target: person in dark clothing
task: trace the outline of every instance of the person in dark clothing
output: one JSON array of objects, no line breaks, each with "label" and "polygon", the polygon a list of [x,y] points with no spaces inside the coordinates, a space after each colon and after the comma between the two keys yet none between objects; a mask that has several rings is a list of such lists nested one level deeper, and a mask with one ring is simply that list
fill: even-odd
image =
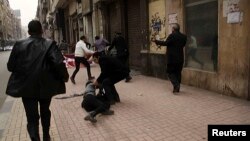
[{"label": "person in dark clothing", "polygon": [[95,89],[96,91],[95,86],[92,81],[88,81],[86,84],[86,89],[84,93],[84,97],[81,106],[88,112],[90,113],[83,119],[91,121],[93,123],[97,122],[98,121],[94,118],[100,113],[102,113],[104,115],[113,115],[114,113],[114,111],[110,110],[109,111],[110,105],[107,99],[104,95],[100,95],[96,96]]},{"label": "person in dark clothing", "polygon": [[166,41],[152,40],[158,45],[167,46],[167,70],[168,76],[173,86],[173,93],[179,92],[180,90],[181,77],[182,67],[183,69],[184,58],[183,49],[186,44],[187,40],[187,36],[181,33],[180,32],[180,28],[179,24],[173,24],[172,29],[172,33],[167,37]]},{"label": "person in dark clothing", "polygon": [[49,108],[51,100],[54,95],[61,94],[65,93],[66,89],[65,86],[65,82],[67,82],[69,77],[66,67],[64,63],[64,58],[61,52],[57,46],[55,41],[50,40],[42,38],[42,26],[40,22],[36,20],[32,20],[28,25],[28,31],[31,36],[26,39],[16,42],[13,48],[8,61],[7,66],[8,70],[12,73],[9,79],[8,86],[7,84],[6,94],[15,97],[22,97],[22,100],[26,114],[27,120],[27,129],[30,137],[32,141],[40,141],[39,132],[39,120],[40,116],[43,130],[43,141],[49,141],[50,139],[49,131],[50,127],[51,112]]},{"label": "person in dark clothing", "polygon": [[120,81],[126,78],[129,74],[129,70],[127,66],[126,66],[120,61],[116,58],[108,56],[101,56],[100,58],[100,54],[97,52],[92,56],[95,58],[94,60],[99,63],[101,70],[101,72],[99,76],[94,83],[95,85],[101,89],[104,89],[105,93],[105,95],[109,101],[111,105],[115,103],[116,102],[120,102],[119,94],[118,93],[114,85]]},{"label": "person in dark clothing", "polygon": [[[125,65],[129,68],[128,59],[129,55],[129,51],[128,50],[127,44],[123,36],[122,36],[120,32],[116,32],[115,35],[115,36],[112,42],[110,47],[108,49],[109,53],[115,46],[116,52],[116,58],[118,59]],[[125,82],[129,82],[132,78],[128,73],[128,77],[127,75]],[[130,73],[130,70],[129,71]]]}]

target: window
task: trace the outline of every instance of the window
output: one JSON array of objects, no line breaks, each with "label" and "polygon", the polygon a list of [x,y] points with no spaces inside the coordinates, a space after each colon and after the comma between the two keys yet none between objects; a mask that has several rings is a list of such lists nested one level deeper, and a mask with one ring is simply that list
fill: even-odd
[{"label": "window", "polygon": [[218,1],[216,0],[186,0],[185,7],[186,29],[186,33],[188,37],[187,46],[186,44],[185,53],[185,67],[194,68],[209,71],[215,71],[217,70],[218,58]]}]

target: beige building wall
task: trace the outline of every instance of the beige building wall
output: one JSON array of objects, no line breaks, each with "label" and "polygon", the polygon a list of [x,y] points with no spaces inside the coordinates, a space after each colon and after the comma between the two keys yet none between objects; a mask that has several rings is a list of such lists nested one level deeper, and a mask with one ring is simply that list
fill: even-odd
[{"label": "beige building wall", "polygon": [[[250,40],[249,34],[250,32],[250,8],[249,10],[250,0],[239,0],[239,11],[243,13],[243,19],[241,23],[234,23],[236,24],[227,23],[227,17],[223,16],[223,13],[225,13],[225,4],[223,5],[224,0],[218,0],[218,70],[213,72],[214,71],[207,71],[199,69],[188,68],[184,67],[182,74],[182,83],[188,85],[204,89],[218,92],[224,95],[226,95],[243,98],[244,99],[250,99],[250,46],[249,48]],[[166,25],[172,24],[168,21],[175,21],[169,19],[170,15],[175,14],[177,15],[176,22],[180,24],[181,32],[186,33],[185,10],[185,6],[184,4],[185,0],[166,0],[166,16],[167,20]],[[158,65],[152,65],[153,72]],[[167,27],[166,31],[169,35],[170,30]],[[161,64],[161,67],[165,68],[165,64]],[[159,0],[151,0],[154,2],[161,1]],[[149,20],[151,16],[149,13]],[[207,2],[206,0],[201,2]],[[149,27],[150,25],[150,19],[149,21]]]},{"label": "beige building wall", "polygon": [[[218,72],[212,72],[204,71],[196,69],[184,68],[182,75],[182,83],[185,84],[210,90],[218,92],[226,95],[243,98],[245,99],[249,99],[249,81],[250,71],[249,67],[250,61],[250,46],[249,48],[250,40],[249,34],[250,20],[250,12],[249,8],[250,2],[249,0],[239,0],[239,8],[242,13],[243,11],[243,20],[241,23],[231,24],[227,23],[227,18],[223,16],[223,1],[219,0],[218,3],[218,52]],[[184,12],[184,0],[166,0],[166,14],[177,13],[178,17],[178,22],[181,26],[181,30],[185,32],[184,19],[185,21]]]}]

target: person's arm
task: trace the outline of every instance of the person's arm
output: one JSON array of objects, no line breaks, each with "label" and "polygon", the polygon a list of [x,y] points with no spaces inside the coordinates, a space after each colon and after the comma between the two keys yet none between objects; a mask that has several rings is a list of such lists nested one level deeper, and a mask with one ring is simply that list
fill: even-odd
[{"label": "person's arm", "polygon": [[88,54],[92,54],[91,55],[95,52],[91,50],[86,47],[86,44],[82,43],[81,46],[84,51],[84,53]]},{"label": "person's arm", "polygon": [[110,41],[108,41],[105,39],[103,39],[103,42],[107,45],[111,44],[108,42]]},{"label": "person's arm", "polygon": [[154,40],[156,41],[154,41],[157,45],[166,46],[170,46],[168,45],[172,44],[173,39],[173,35],[171,33],[165,41]]},{"label": "person's arm", "polygon": [[115,45],[116,39],[114,38],[112,42],[110,48],[109,46],[108,51],[112,50],[112,49]]},{"label": "person's arm", "polygon": [[16,41],[15,45],[14,45],[10,55],[9,59],[7,63],[7,67],[8,71],[13,72],[15,71],[16,64],[17,60],[16,61],[17,58],[16,53],[18,44]]},{"label": "person's arm", "polygon": [[64,58],[61,52],[56,45],[56,44],[57,43],[53,42],[48,51],[48,57],[49,61],[53,67],[53,69],[56,73],[58,77],[59,78],[63,80],[65,82],[67,82],[69,78],[69,75],[66,67],[64,62]]}]

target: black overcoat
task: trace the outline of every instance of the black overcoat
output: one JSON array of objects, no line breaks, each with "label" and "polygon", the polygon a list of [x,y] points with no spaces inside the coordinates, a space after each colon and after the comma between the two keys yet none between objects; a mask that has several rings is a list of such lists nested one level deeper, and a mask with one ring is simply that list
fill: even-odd
[{"label": "black overcoat", "polygon": [[156,40],[155,43],[158,45],[167,46],[167,63],[170,64],[176,64],[183,63],[184,61],[184,55],[183,48],[185,47],[187,39],[187,36],[177,31],[176,31],[172,33],[171,33],[165,41],[160,41]]},{"label": "black overcoat", "polygon": [[12,73],[9,79],[6,91],[6,94],[14,97],[37,98],[49,98],[57,94],[65,93],[66,89],[65,88],[65,82],[68,81],[69,76],[66,67],[64,63],[64,58],[62,54],[56,45],[56,42],[36,36],[30,36],[29,38],[16,42],[14,46],[8,61],[7,66],[8,70]]}]

